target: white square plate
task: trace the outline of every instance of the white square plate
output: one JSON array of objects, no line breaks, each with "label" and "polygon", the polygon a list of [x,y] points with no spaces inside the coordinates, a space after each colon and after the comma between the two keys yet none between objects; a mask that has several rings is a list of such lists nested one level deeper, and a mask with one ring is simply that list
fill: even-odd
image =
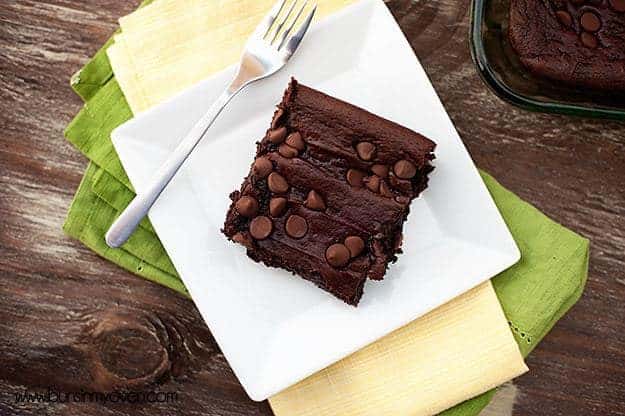
[{"label": "white square plate", "polygon": [[[273,77],[250,86],[230,104],[150,212],[150,218],[162,242],[232,368],[252,399],[261,401],[406,324],[513,265],[520,257],[517,247],[425,73],[395,21],[381,0],[364,0],[313,26],[300,50],[284,70]],[[435,169],[427,191],[412,204],[410,217],[404,228],[404,252],[382,282],[367,282],[359,307],[350,307],[306,281],[281,270],[267,268],[246,257],[244,248],[227,241],[220,231],[230,202],[227,196],[241,185],[255,153],[255,142],[262,138],[291,76],[306,84],[413,129],[437,142]],[[233,67],[206,80],[161,105],[137,116],[113,132],[113,143],[134,187],[141,193],[151,175],[232,78]]]}]

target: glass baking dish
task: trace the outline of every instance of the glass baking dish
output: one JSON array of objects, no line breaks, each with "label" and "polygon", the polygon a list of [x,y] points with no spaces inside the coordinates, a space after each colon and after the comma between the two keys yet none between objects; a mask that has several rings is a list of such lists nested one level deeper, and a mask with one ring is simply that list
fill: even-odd
[{"label": "glass baking dish", "polygon": [[527,110],[581,116],[625,120],[625,94],[587,90],[570,86],[534,76],[523,66],[509,43],[507,33],[510,0],[473,0],[471,15],[471,53],[480,75],[490,88],[504,100]]}]

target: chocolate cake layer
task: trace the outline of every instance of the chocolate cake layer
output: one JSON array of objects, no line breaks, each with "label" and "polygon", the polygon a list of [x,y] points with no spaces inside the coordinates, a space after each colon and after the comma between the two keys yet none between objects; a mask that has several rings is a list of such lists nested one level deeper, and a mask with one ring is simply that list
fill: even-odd
[{"label": "chocolate cake layer", "polygon": [[228,238],[247,247],[247,256],[268,266],[283,268],[299,275],[351,305],[358,305],[366,279],[382,280],[388,266],[401,251],[401,231],[409,211],[409,203],[427,187],[435,143],[419,134],[359,108],[302,85],[292,80],[264,138],[258,143],[256,158],[240,189],[231,194],[232,204],[229,209],[223,231]]},{"label": "chocolate cake layer", "polygon": [[522,63],[534,74],[573,85],[590,89],[618,91],[625,91],[625,0],[510,0],[509,38]]}]

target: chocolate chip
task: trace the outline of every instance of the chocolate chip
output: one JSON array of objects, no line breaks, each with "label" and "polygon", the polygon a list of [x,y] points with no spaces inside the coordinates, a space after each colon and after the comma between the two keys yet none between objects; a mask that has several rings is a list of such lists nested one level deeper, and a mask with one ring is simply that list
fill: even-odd
[{"label": "chocolate chip", "polygon": [[393,175],[388,180],[390,185],[394,190],[404,194],[412,194],[413,190],[412,182],[407,179],[401,179],[397,176]]},{"label": "chocolate chip", "polygon": [[407,205],[410,201],[411,200],[407,197],[399,195],[401,196],[395,196],[395,201],[403,205]]},{"label": "chocolate chip", "polygon": [[248,196],[242,196],[235,204],[235,208],[239,214],[243,215],[242,216],[250,218],[255,216],[257,214],[259,206],[258,201],[252,197]]},{"label": "chocolate chip", "polygon": [[356,150],[358,155],[362,160],[369,161],[373,158],[375,153],[376,149],[375,145],[369,142],[361,142],[356,145]]},{"label": "chocolate chip", "polygon": [[281,127],[276,129],[272,130],[268,133],[268,138],[270,142],[274,144],[278,144],[283,142],[287,134],[287,130],[286,127]]},{"label": "chocolate chip", "polygon": [[262,240],[267,238],[271,233],[273,229],[273,224],[270,218],[263,216],[258,216],[251,221],[249,231],[253,238],[257,240]]},{"label": "chocolate chip", "polygon": [[381,195],[385,197],[393,197],[393,193],[392,192],[384,180],[383,179],[380,183],[380,187],[379,190]]},{"label": "chocolate chip", "polygon": [[243,234],[241,232],[237,232],[232,238],[232,240],[236,242],[241,244],[245,239]]},{"label": "chocolate chip", "polygon": [[345,239],[345,245],[349,251],[351,258],[356,257],[361,254],[364,249],[365,245],[364,240],[357,236],[350,236]]},{"label": "chocolate chip", "polygon": [[260,157],[255,160],[253,167],[253,172],[256,177],[260,178],[264,178],[268,176],[273,170],[273,166],[270,160],[266,157]]},{"label": "chocolate chip", "polygon": [[590,12],[586,12],[581,15],[580,22],[582,28],[589,32],[595,32],[599,30],[601,26],[601,22],[599,18],[595,13]]},{"label": "chocolate chip", "polygon": [[598,41],[596,37],[592,34],[587,32],[582,32],[580,36],[581,43],[585,46],[593,49],[597,47],[598,45]]},{"label": "chocolate chip", "polygon": [[249,236],[243,233],[240,232],[235,234],[232,238],[233,241],[251,249],[253,246],[252,241],[249,237]]},{"label": "chocolate chip", "polygon": [[380,179],[379,177],[374,175],[374,176],[369,177],[366,182],[366,187],[371,191],[377,193],[379,192],[380,184]]},{"label": "chocolate chip", "polygon": [[609,2],[611,6],[615,11],[620,12],[625,12],[625,0],[610,0]]},{"label": "chocolate chip", "polygon": [[362,187],[362,182],[365,175],[365,173],[359,170],[355,169],[349,169],[346,176],[347,182],[352,186],[358,188]]},{"label": "chocolate chip", "polygon": [[561,24],[567,28],[571,28],[573,21],[572,17],[571,16],[568,12],[563,10],[560,10],[556,12],[556,16],[558,20]]},{"label": "chocolate chip", "polygon": [[396,162],[393,169],[396,176],[403,179],[409,179],[413,178],[416,174],[416,168],[414,164],[407,160],[401,160]]},{"label": "chocolate chip", "polygon": [[286,208],[287,204],[287,199],[282,197],[274,197],[276,198],[271,198],[269,205],[270,215],[273,217],[277,217],[281,216],[284,212]]},{"label": "chocolate chip", "polygon": [[308,225],[306,220],[302,217],[298,215],[290,215],[286,222],[285,228],[286,232],[290,237],[298,239],[306,235],[308,231]]},{"label": "chocolate chip", "polygon": [[310,190],[308,194],[304,205],[308,208],[312,210],[316,210],[321,211],[325,210],[326,206],[323,197],[318,193],[314,190]]},{"label": "chocolate chip", "polygon": [[331,266],[336,267],[340,267],[344,266],[349,262],[350,258],[350,252],[346,246],[342,244],[333,244],[327,248],[325,255],[327,261]]},{"label": "chocolate chip", "polygon": [[276,129],[280,124],[281,120],[284,115],[284,111],[282,108],[278,108],[276,112],[275,111],[274,116],[272,120],[271,127],[272,129]]},{"label": "chocolate chip", "polygon": [[300,133],[298,132],[294,132],[289,135],[286,139],[286,143],[292,147],[300,151],[303,151],[305,147],[305,143]]},{"label": "chocolate chip", "polygon": [[271,191],[275,193],[284,193],[288,191],[289,185],[285,178],[276,172],[272,172],[268,178],[268,186]]},{"label": "chocolate chip", "polygon": [[285,143],[284,143],[279,146],[278,151],[279,154],[286,158],[293,158],[298,156],[298,150]]},{"label": "chocolate chip", "polygon": [[379,164],[376,164],[371,167],[371,171],[378,176],[382,178],[384,178],[388,176],[389,170],[388,166]]}]

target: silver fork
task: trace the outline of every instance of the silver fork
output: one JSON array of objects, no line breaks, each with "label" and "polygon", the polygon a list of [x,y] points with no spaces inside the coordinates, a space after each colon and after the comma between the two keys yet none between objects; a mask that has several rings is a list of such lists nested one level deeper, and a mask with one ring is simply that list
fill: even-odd
[{"label": "silver fork", "polygon": [[300,44],[311,23],[316,9],[315,4],[298,30],[291,35],[308,2],[306,0],[289,23],[289,19],[293,14],[300,0],[293,0],[286,15],[278,20],[288,0],[278,0],[269,13],[258,26],[248,40],[240,62],[236,77],[205,114],[191,129],[169,157],[159,169],[145,191],[137,195],[111,226],[105,236],[106,243],[113,248],[119,247],[126,241],[192,152],[218,116],[235,95],[251,83],[270,76],[285,66]]}]

